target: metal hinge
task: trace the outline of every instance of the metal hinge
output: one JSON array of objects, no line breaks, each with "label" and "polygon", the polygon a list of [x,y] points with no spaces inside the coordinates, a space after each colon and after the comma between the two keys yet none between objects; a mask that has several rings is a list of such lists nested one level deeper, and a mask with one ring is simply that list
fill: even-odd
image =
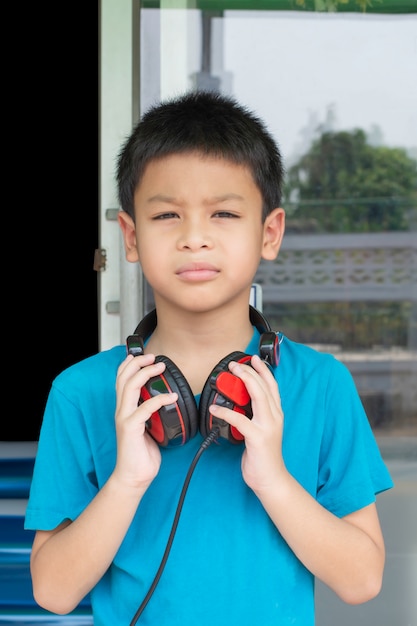
[{"label": "metal hinge", "polygon": [[93,269],[98,272],[106,269],[106,265],[107,255],[106,250],[102,248],[99,248],[95,250],[94,254],[94,258]]}]

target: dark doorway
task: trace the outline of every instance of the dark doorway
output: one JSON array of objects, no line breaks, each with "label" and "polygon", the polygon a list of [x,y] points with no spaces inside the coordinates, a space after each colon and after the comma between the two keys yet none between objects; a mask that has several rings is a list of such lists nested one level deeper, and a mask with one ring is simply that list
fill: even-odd
[{"label": "dark doorway", "polygon": [[10,292],[5,300],[11,304],[10,320],[5,329],[12,347],[9,374],[12,410],[1,419],[0,441],[37,441],[47,395],[53,379],[62,369],[98,350],[97,275],[93,269],[94,251],[98,244],[99,184],[98,163],[98,13],[91,6],[88,13],[81,13],[79,5],[41,5],[37,4],[24,7],[25,17],[15,15],[20,31],[12,54],[22,60],[13,64],[13,85],[7,89],[13,109],[3,125],[14,138],[14,153],[4,156],[10,171],[3,179],[12,200],[6,203],[3,233],[3,250],[7,248],[5,269]]}]

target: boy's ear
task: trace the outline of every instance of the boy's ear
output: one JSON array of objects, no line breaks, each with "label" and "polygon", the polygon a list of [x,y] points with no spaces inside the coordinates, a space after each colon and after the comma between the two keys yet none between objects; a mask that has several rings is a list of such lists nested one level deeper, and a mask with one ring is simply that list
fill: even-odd
[{"label": "boy's ear", "polygon": [[274,260],[277,256],[279,252],[285,230],[285,212],[283,208],[276,208],[268,215],[264,223],[264,229],[262,253],[262,258],[266,260]]},{"label": "boy's ear", "polygon": [[132,262],[138,262],[138,255],[136,233],[135,224],[132,218],[124,211],[119,211],[117,215],[118,222],[122,233],[125,251],[125,256],[127,261]]}]

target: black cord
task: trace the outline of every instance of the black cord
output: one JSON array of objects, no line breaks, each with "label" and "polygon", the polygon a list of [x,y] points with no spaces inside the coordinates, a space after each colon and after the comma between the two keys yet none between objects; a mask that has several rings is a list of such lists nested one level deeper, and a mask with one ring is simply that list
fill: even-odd
[{"label": "black cord", "polygon": [[157,572],[151,585],[144,599],[135,614],[129,626],[134,626],[148,603],[159,581],[167,561],[177,528],[185,497],[193,473],[198,461],[203,453],[218,437],[220,431],[217,426],[209,434],[202,443],[194,457],[191,463],[182,488],[172,526],[163,557]]}]

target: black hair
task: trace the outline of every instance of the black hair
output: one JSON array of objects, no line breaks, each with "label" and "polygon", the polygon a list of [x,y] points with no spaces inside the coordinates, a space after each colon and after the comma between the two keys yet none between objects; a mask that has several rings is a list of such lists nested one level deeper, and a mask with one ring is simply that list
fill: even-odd
[{"label": "black hair", "polygon": [[155,105],[146,112],[133,129],[119,153],[117,164],[117,175],[118,197],[121,208],[134,219],[134,195],[149,162],[174,154],[195,152],[200,154],[222,158],[234,163],[246,166],[250,170],[263,198],[262,221],[275,208],[280,206],[281,200],[283,173],[282,159],[278,146],[262,121],[250,111],[230,97],[215,92],[193,91],[186,94]]}]

